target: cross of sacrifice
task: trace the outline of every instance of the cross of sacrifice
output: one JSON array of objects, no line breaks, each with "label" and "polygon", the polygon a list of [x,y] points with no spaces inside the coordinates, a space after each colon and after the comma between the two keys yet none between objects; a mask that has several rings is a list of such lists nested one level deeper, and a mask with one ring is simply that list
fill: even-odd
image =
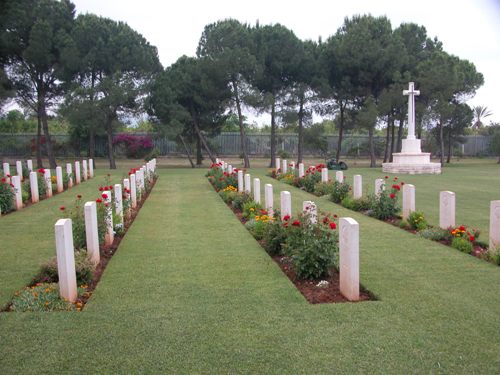
[{"label": "cross of sacrifice", "polygon": [[420,91],[414,89],[414,82],[409,82],[409,90],[403,90],[403,95],[409,95],[408,102],[408,134],[407,139],[415,139],[415,96],[420,95]]}]

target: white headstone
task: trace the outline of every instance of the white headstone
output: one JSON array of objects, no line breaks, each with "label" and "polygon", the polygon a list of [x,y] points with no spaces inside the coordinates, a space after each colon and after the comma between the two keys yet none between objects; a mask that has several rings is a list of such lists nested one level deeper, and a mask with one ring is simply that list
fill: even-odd
[{"label": "white headstone", "polygon": [[362,176],[360,175],[354,175],[353,180],[353,198],[356,199],[361,199],[362,197]]},{"label": "white headstone", "polygon": [[72,165],[71,163],[67,163],[66,166],[66,171],[68,178],[68,188],[71,188],[73,185],[73,178],[72,169]]},{"label": "white headstone", "polygon": [[299,163],[299,178],[300,178],[304,177],[305,173],[304,172],[304,165],[303,163]]},{"label": "white headstone", "polygon": [[328,182],[328,169],[326,168],[322,168],[321,173],[321,182],[325,182],[324,183]]},{"label": "white headstone", "polygon": [[273,188],[272,184],[265,184],[265,208],[268,213],[269,216],[273,216]]},{"label": "white headstone", "polygon": [[451,227],[455,227],[455,193],[450,191],[440,191],[440,205],[439,224],[442,229],[447,229]]},{"label": "white headstone", "polygon": [[296,166],[295,162],[293,160],[290,164],[290,166],[291,170],[295,170]]},{"label": "white headstone", "polygon": [[128,179],[124,179],[123,182],[124,191],[124,195],[128,201],[129,199],[130,201],[130,180]]},{"label": "white headstone", "polygon": [[311,224],[316,224],[317,222],[317,208],[316,204],[312,201],[304,201],[303,204],[303,212],[309,220]]},{"label": "white headstone", "polygon": [[251,178],[250,174],[245,174],[244,181],[244,189],[245,193],[250,194],[251,192]]},{"label": "white headstone", "polygon": [[72,229],[72,223],[71,219],[59,219],[55,225],[56,248],[58,271],[59,286],[60,296],[70,302],[75,302],[77,295],[77,288],[75,264],[74,253]]},{"label": "white headstone", "polygon": [[122,198],[123,200],[122,191],[122,185],[120,184],[115,184],[114,187],[115,212],[118,217],[119,217],[120,223],[118,223],[123,225],[124,222],[123,219],[123,203]]},{"label": "white headstone", "polygon": [[46,197],[48,198],[52,197],[53,193],[52,186],[51,174],[51,170],[49,169],[45,169],[44,177],[46,184]]},{"label": "white headstone", "polygon": [[3,172],[6,179],[6,182],[9,183],[11,182],[10,176],[10,165],[7,163],[3,163]]},{"label": "white headstone", "polygon": [[34,171],[33,170],[33,163],[31,159],[27,160],[27,167],[30,172]]},{"label": "white headstone", "polygon": [[137,206],[137,190],[136,175],[134,174],[132,174],[129,176],[130,180],[130,192],[131,202],[131,206],[134,210]]},{"label": "white headstone", "polygon": [[261,203],[261,198],[260,183],[260,179],[258,178],[254,178],[253,183],[254,181],[253,193],[254,201],[259,204]]},{"label": "white headstone", "polygon": [[93,178],[94,176],[94,163],[93,159],[89,159],[88,164],[89,170],[89,174],[90,178]]},{"label": "white headstone", "polygon": [[81,182],[80,164],[80,162],[79,161],[75,161],[75,180],[74,178],[75,184],[80,184]]},{"label": "white headstone", "polygon": [[233,169],[232,165],[228,165],[228,174],[232,175],[231,174],[233,173]]},{"label": "white headstone", "polygon": [[56,178],[57,192],[60,193],[64,191],[63,184],[62,168],[59,166],[57,166],[56,169]]},{"label": "white headstone", "polygon": [[23,207],[22,198],[21,180],[19,176],[15,175],[16,176],[12,176],[12,184],[14,185],[15,203],[15,210],[19,210]]},{"label": "white headstone", "polygon": [[410,184],[406,184],[404,185],[403,186],[403,195],[402,214],[402,218],[406,220],[410,217],[410,213],[415,211],[415,186]]},{"label": "white headstone", "polygon": [[85,182],[88,178],[87,161],[88,160],[83,160],[82,163],[82,173],[83,179]]},{"label": "white headstone", "polygon": [[336,181],[340,183],[342,183],[344,180],[344,176],[343,171],[336,171]]},{"label": "white headstone", "polygon": [[281,216],[282,221],[283,219],[287,215],[291,217],[292,216],[291,201],[291,196],[290,192],[286,191],[281,191],[280,196],[280,200],[281,206],[280,204]]},{"label": "white headstone", "polygon": [[112,192],[108,191],[103,194],[103,200],[105,204],[106,208],[105,213],[106,230],[105,239],[105,245],[111,245],[114,240],[114,232],[113,217]]},{"label": "white headstone", "polygon": [[135,174],[136,188],[136,198],[139,202],[141,200],[142,194],[142,184],[141,182],[142,174],[141,170],[137,170]]},{"label": "white headstone", "polygon": [[39,202],[39,195],[38,184],[37,173],[35,172],[30,172],[30,179],[31,197],[32,203],[36,203]]},{"label": "white headstone", "polygon": [[385,191],[385,180],[383,179],[376,179],[375,182],[375,195],[378,196],[384,191]]},{"label": "white headstone", "polygon": [[23,173],[22,162],[20,161],[16,161],[16,170],[17,174],[20,178],[21,182],[23,179]]},{"label": "white headstone", "polygon": [[216,158],[216,159],[215,163],[218,164],[219,164],[220,161],[219,158]]},{"label": "white headstone", "polygon": [[489,239],[489,252],[493,253],[500,250],[496,248],[500,245],[500,200],[490,201],[490,216]]},{"label": "white headstone", "polygon": [[359,300],[359,268],[360,264],[359,259],[359,225],[356,220],[347,217],[345,218],[340,218],[339,227],[339,261],[340,291],[348,300],[353,301]]},{"label": "white headstone", "polygon": [[238,170],[238,192],[243,192],[244,190],[243,172],[242,170]]},{"label": "white headstone", "polygon": [[276,157],[275,160],[275,167],[276,169],[280,169],[281,167],[281,159],[278,157]]},{"label": "white headstone", "polygon": [[85,229],[86,233],[86,240],[87,252],[90,259],[94,265],[98,264],[100,260],[99,243],[98,229],[97,214],[96,202],[86,202],[84,206]]},{"label": "white headstone", "polygon": [[288,166],[287,162],[288,163],[286,159],[285,158],[282,162],[282,173],[285,174],[288,172]]}]

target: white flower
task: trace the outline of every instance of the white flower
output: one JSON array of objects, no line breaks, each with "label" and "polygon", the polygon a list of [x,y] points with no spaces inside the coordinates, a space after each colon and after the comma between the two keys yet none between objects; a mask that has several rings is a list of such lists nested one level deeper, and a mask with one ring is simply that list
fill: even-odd
[{"label": "white flower", "polygon": [[329,282],[325,280],[322,280],[315,286],[320,288],[324,288],[328,287],[329,283]]}]

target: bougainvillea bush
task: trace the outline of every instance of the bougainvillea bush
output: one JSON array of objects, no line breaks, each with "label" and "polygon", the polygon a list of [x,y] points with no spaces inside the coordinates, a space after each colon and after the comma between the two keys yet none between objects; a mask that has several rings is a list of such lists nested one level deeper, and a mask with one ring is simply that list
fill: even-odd
[{"label": "bougainvillea bush", "polygon": [[123,148],[125,155],[129,158],[143,158],[153,149],[154,145],[152,140],[150,136],[141,136],[129,134],[120,134],[115,136],[113,140],[113,145],[119,148]]}]

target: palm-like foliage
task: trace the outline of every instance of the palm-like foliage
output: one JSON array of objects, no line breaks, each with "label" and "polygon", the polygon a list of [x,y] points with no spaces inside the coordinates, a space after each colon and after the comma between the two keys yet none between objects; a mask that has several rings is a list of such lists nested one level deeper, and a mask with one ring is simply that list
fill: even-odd
[{"label": "palm-like foliage", "polygon": [[492,114],[492,112],[488,110],[486,106],[476,106],[473,108],[474,116],[474,122],[473,127],[478,128],[482,127],[483,125],[482,121],[480,121],[486,117],[493,115]]}]

